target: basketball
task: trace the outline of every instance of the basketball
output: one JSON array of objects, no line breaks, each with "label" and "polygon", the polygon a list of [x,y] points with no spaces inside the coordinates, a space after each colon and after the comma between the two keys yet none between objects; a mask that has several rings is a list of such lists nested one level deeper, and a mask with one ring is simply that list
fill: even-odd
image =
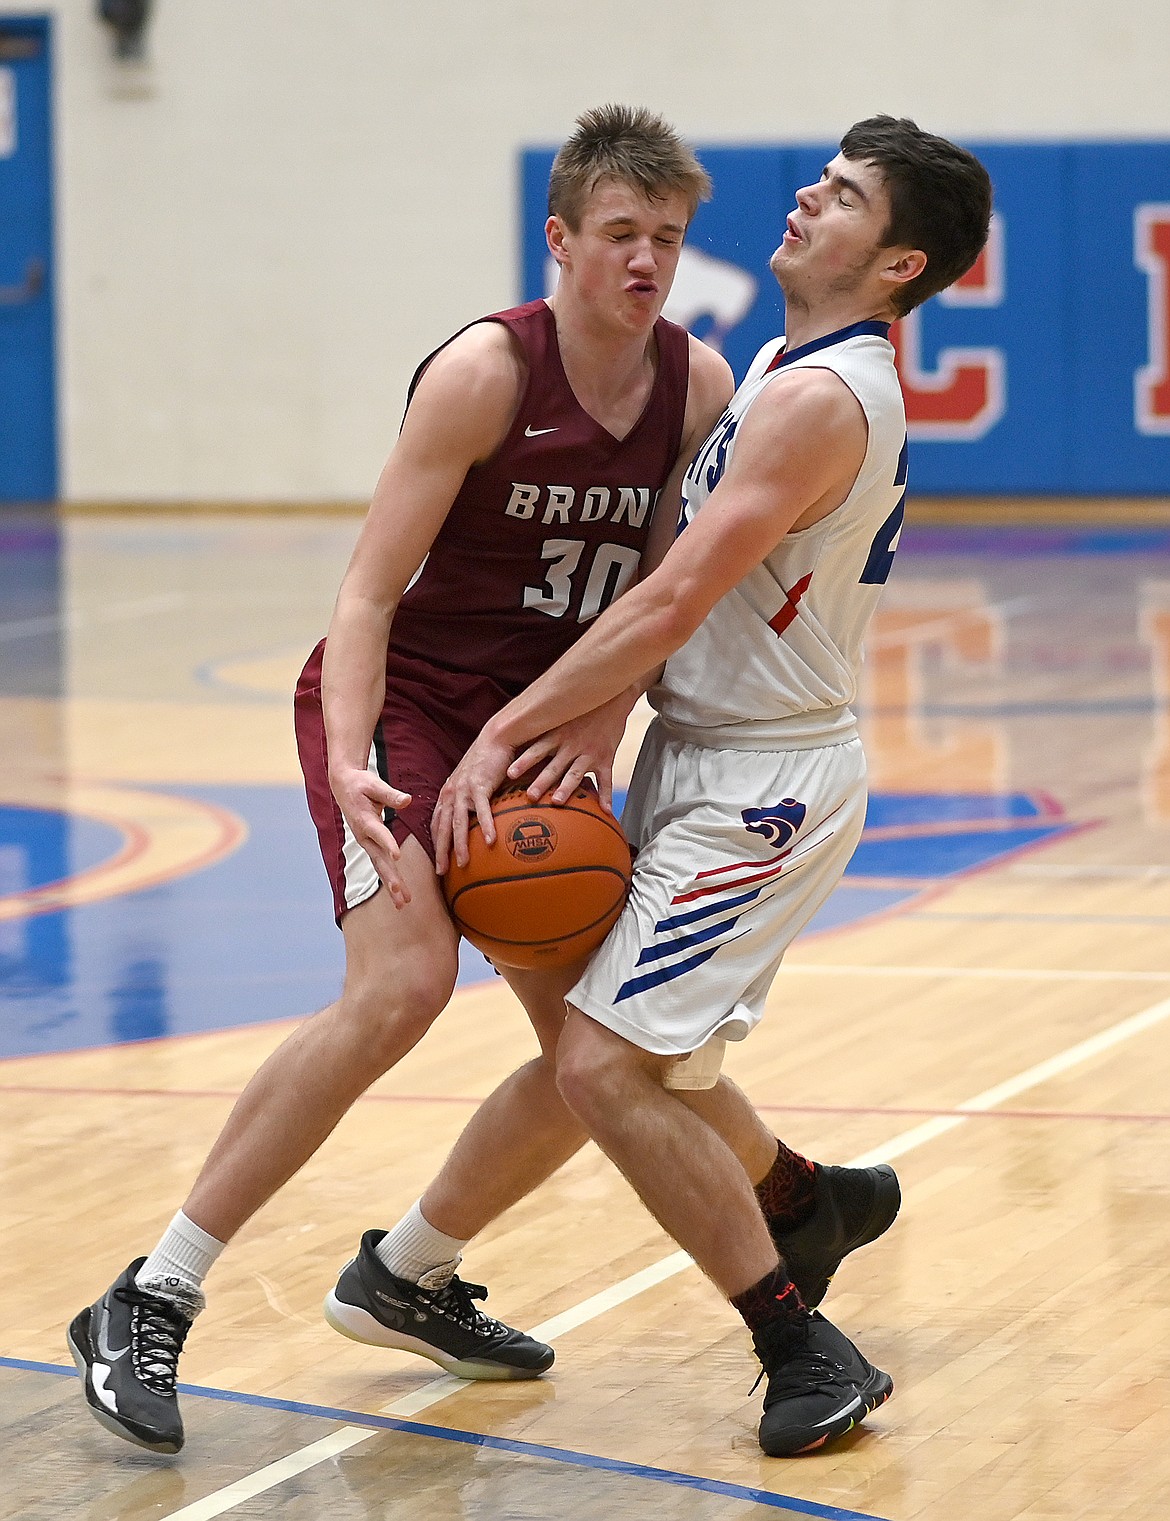
[{"label": "basketball", "polygon": [[623,910],[631,874],[631,852],[618,822],[604,810],[592,781],[585,779],[566,804],[533,803],[520,783],[508,785],[496,794],[491,805],[497,828],[496,844],[486,847],[476,819],[470,821],[468,866],[460,867],[453,859],[443,881],[446,898],[457,927],[467,940],[497,964],[516,968],[535,969],[566,966],[596,950]]}]

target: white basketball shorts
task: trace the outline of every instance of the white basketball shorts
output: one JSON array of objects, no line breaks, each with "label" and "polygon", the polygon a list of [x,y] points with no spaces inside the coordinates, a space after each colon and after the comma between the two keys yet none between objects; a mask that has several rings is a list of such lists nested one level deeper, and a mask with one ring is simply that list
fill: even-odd
[{"label": "white basketball shorts", "polygon": [[784,952],[839,881],[862,833],[866,807],[865,758],[859,739],[815,749],[752,751],[710,748],[674,740],[657,720],[646,734],[632,780],[622,823],[637,852],[629,900],[619,920],[568,997],[568,1002],[645,1051],[682,1058],[667,1079],[669,1087],[714,1085],[725,1040],[742,1040],[758,1022]]}]

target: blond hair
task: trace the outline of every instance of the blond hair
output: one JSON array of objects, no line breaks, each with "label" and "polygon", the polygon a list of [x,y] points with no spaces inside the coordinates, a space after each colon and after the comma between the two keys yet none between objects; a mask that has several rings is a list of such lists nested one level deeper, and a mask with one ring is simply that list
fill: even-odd
[{"label": "blond hair", "polygon": [[550,175],[548,195],[549,214],[559,217],[572,232],[578,230],[586,201],[600,182],[611,179],[630,186],[654,201],[677,191],[687,199],[689,222],[700,201],[711,198],[711,180],[692,150],[662,118],[645,108],[610,104],[585,112],[577,119],[576,129],[557,154]]}]

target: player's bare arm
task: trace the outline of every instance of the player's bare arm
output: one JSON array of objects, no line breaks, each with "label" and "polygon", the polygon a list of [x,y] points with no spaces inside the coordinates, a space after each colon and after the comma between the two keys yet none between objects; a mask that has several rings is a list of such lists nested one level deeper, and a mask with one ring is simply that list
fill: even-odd
[{"label": "player's bare arm", "polygon": [[532,739],[606,703],[662,663],[689,638],[715,604],[767,556],[785,534],[817,522],[845,501],[864,459],[868,432],[862,408],[844,382],[827,370],[806,369],[778,375],[745,418],[729,468],[703,510],[669,548],[660,566],[616,603],[548,671],[490,720],[441,792],[435,816],[435,841],[464,861],[469,818],[474,813],[488,841],[494,838],[489,799],[518,753]]},{"label": "player's bare arm", "polygon": [[367,767],[371,740],[384,700],[387,643],[397,603],[432,545],[470,466],[491,456],[505,437],[523,392],[524,365],[506,330],[494,322],[470,328],[438,354],[418,384],[398,438],[379,479],[365,522],[340,589],[327,638],[322,677],[322,703],[329,750],[331,788],[356,839],[367,851],[397,907],[410,900],[397,868],[398,845],[383,821],[383,809],[405,806],[410,796],[385,783]]},{"label": "player's bare arm", "polygon": [[[602,803],[612,811],[612,761],[634,704],[657,679],[658,668],[651,669],[605,704],[542,735],[524,747],[508,770],[514,780],[536,769],[528,789],[534,800],[551,792],[554,802],[567,802],[586,773],[595,776]],[[677,535],[683,477],[697,449],[707,437],[735,391],[730,365],[714,350],[691,335],[689,343],[689,377],[686,410],[678,459],[659,497],[642,561],[640,580],[644,580],[659,566]],[[436,863],[440,872],[446,869],[446,857]]]}]

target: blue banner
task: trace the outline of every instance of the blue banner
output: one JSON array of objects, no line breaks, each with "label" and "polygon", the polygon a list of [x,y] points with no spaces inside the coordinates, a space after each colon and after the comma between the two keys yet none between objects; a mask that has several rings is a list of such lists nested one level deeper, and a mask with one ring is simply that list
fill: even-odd
[{"label": "blue banner", "polygon": [[[996,211],[989,247],[969,275],[894,327],[909,424],[911,489],[922,494],[1170,494],[1170,142],[1123,143],[971,144],[993,176]],[[799,186],[814,181],[837,148],[830,143],[698,149],[715,185],[713,201],[698,208],[666,313],[721,350],[740,379],[758,348],[783,329],[783,304],[767,265]],[[523,300],[548,294],[555,271],[543,242],[550,149],[530,149],[522,155]]]}]

